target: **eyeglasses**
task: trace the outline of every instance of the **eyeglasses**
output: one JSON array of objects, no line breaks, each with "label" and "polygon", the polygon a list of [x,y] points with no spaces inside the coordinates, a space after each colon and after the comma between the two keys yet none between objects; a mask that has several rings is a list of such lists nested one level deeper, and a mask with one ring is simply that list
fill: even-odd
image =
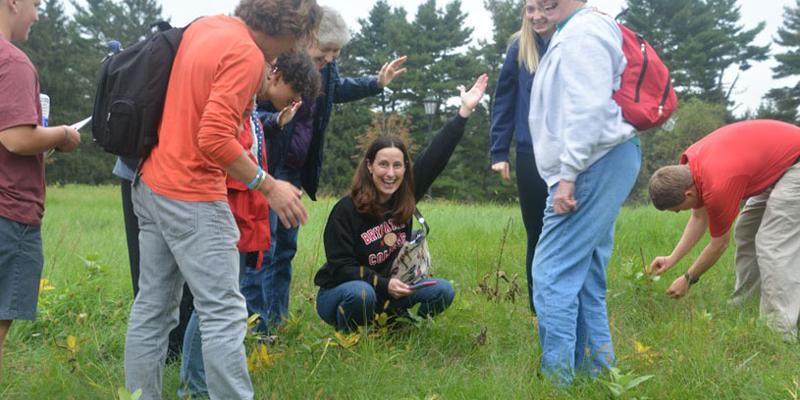
[{"label": "eyeglasses", "polygon": [[272,75],[278,72],[278,68],[277,64],[271,62],[267,60],[266,63],[267,68],[268,67],[267,73],[269,74],[267,75]]}]

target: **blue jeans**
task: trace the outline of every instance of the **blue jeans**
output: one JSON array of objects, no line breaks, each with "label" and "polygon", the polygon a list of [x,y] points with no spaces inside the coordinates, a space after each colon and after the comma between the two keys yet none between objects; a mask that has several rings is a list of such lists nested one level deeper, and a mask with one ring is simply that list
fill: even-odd
[{"label": "blue jeans", "polygon": [[[248,300],[251,311],[259,313],[262,319],[256,330],[260,332],[272,333],[287,318],[292,274],[291,262],[296,253],[298,228],[287,228],[280,224],[277,216],[274,212],[270,211],[271,248],[265,252],[261,269],[247,268],[241,287],[242,293]],[[274,175],[275,179],[284,180],[300,188],[300,171],[287,167],[278,167]]]},{"label": "blue jeans", "polygon": [[562,384],[571,384],[576,371],[583,371],[595,378],[600,371],[614,365],[615,359],[608,321],[606,302],[606,270],[613,246],[614,225],[623,204],[632,189],[640,168],[640,149],[631,140],[616,147],[578,176],[575,195],[577,210],[560,216],[554,213],[553,198],[557,185],[551,187],[545,210],[544,225],[537,247],[532,267],[534,279],[534,302],[538,314],[539,338],[542,350],[541,370],[546,376],[554,378]]},{"label": "blue jeans", "polygon": [[366,324],[374,319],[375,312],[387,312],[398,316],[415,305],[421,303],[418,313],[420,317],[434,316],[449,307],[455,296],[455,290],[449,281],[441,279],[435,279],[438,284],[419,288],[411,295],[398,300],[392,299],[386,309],[383,308],[386,299],[379,299],[372,285],[362,281],[348,281],[330,289],[320,288],[317,298],[317,311],[320,317],[327,323],[340,331],[351,331]]}]

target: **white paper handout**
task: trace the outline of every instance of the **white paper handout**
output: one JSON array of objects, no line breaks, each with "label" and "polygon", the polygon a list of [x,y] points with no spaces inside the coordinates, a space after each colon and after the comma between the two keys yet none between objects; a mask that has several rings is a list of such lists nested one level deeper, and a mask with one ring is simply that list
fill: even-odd
[{"label": "white paper handout", "polygon": [[92,116],[90,116],[78,122],[71,125],[69,126],[72,128],[76,130],[79,130],[92,120]]},{"label": "white paper handout", "polygon": [[[79,130],[89,123],[92,119],[92,115],[82,120],[71,125],[69,126],[75,130]],[[55,149],[50,149],[50,150],[46,152],[46,157],[49,157],[54,153]]]}]

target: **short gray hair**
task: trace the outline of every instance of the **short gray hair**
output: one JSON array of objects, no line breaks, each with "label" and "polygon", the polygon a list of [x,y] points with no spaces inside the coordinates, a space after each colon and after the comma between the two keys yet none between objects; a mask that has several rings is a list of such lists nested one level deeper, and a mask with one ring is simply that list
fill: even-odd
[{"label": "short gray hair", "polygon": [[319,29],[318,40],[319,45],[332,44],[344,47],[350,40],[351,36],[345,20],[339,12],[328,6],[321,6],[323,13]]}]

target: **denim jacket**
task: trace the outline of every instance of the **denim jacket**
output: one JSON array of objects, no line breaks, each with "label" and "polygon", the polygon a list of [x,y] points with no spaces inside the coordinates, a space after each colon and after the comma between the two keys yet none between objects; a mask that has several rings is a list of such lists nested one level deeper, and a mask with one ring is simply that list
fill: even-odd
[{"label": "denim jacket", "polygon": [[[357,100],[380,93],[382,89],[378,85],[376,76],[368,76],[356,78],[340,78],[335,59],[320,70],[323,93],[316,100],[316,111],[313,116],[314,120],[312,132],[312,138],[306,160],[301,172],[301,185],[311,199],[315,200],[322,168],[325,131],[329,122],[334,103],[344,103]],[[290,122],[282,129],[278,128],[277,117],[278,110],[269,102],[260,102],[258,106],[259,116],[265,127],[267,142],[269,172],[274,173],[278,166],[282,166],[294,131],[295,121]]]}]

